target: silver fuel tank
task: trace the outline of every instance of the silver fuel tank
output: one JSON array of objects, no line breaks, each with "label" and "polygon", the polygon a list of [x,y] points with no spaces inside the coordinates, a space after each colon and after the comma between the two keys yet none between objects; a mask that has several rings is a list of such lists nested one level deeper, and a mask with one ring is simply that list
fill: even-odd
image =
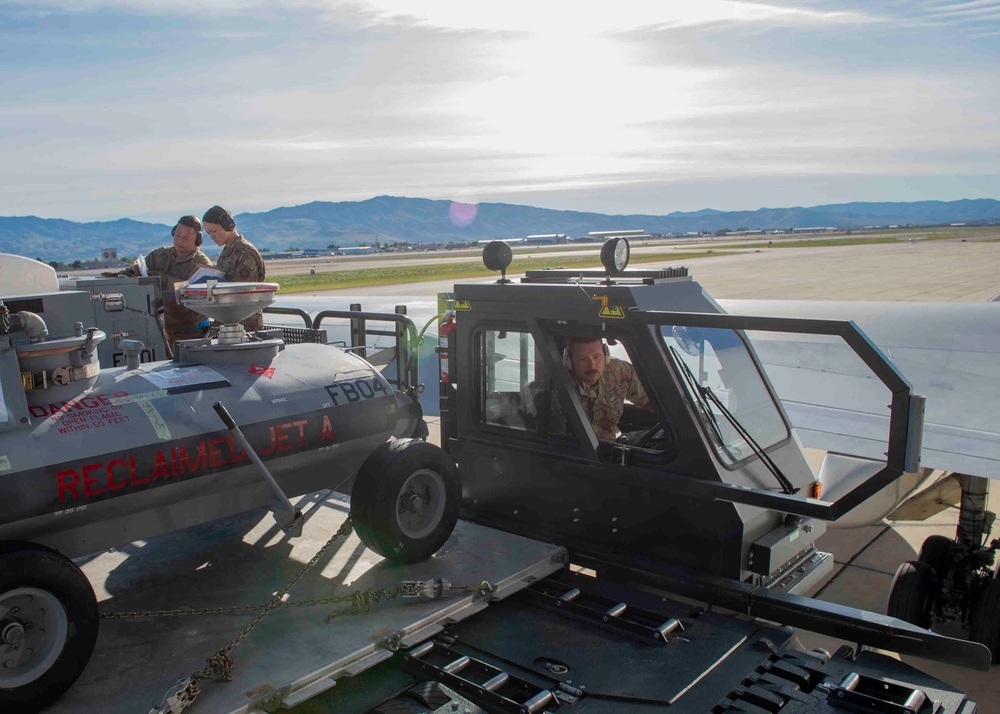
[{"label": "silver fuel tank", "polygon": [[[50,353],[55,342],[12,344],[0,350],[4,395],[0,435],[0,539],[26,539],[56,548],[71,558],[265,505],[274,495],[212,406],[221,401],[289,498],[328,487],[348,491],[352,477],[365,458],[389,438],[397,423],[397,396],[382,375],[361,358],[331,345],[307,344],[285,345],[279,338],[249,345],[219,345],[204,339],[190,351],[195,362],[163,362],[100,370],[75,367],[79,381],[61,385],[53,381],[54,368],[35,355],[41,345]],[[38,380],[26,391],[11,388],[15,369]],[[82,335],[67,351],[76,354],[93,346],[104,335],[91,333],[87,346]],[[15,351],[21,364],[10,368]]]}]

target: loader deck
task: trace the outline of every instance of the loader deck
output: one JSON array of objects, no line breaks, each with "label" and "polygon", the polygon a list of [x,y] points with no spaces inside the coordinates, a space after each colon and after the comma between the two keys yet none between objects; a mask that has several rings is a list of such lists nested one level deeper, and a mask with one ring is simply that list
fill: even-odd
[{"label": "loader deck", "polygon": [[[349,501],[341,495],[324,492],[305,497],[297,504],[308,517],[301,538],[285,537],[265,511],[257,511],[139,542],[78,561],[96,589],[103,619],[110,613],[198,609],[198,614],[158,617],[144,616],[104,619],[94,654],[78,683],[47,711],[57,714],[146,712],[160,701],[177,681],[204,667],[206,658],[228,645],[259,612],[259,607],[233,614],[214,613],[211,609],[266,604],[317,554],[348,517]],[[335,541],[289,593],[288,601],[331,598],[371,588],[390,588],[401,581],[441,578],[454,588],[440,600],[425,597],[372,601],[369,613],[341,615],[327,624],[327,614],[350,607],[350,601],[275,609],[233,649],[233,681],[201,680],[199,694],[189,711],[217,714],[260,711],[291,707],[392,656],[395,649],[412,647],[440,632],[445,624],[457,622],[489,606],[478,590],[461,591],[488,581],[494,590],[488,599],[499,600],[564,567],[564,549],[461,521],[447,545],[435,557],[415,565],[392,565],[365,548],[355,535]]]}]

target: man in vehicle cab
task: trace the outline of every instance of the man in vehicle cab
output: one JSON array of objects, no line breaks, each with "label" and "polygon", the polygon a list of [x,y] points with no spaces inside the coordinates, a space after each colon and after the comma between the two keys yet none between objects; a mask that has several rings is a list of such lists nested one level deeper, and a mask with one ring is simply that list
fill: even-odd
[{"label": "man in vehicle cab", "polygon": [[652,405],[633,367],[629,362],[611,357],[607,346],[601,338],[589,336],[570,336],[567,341],[563,355],[564,363],[578,392],[580,400],[599,441],[614,442],[618,435],[618,425],[623,413],[626,400],[645,410],[652,410]]}]

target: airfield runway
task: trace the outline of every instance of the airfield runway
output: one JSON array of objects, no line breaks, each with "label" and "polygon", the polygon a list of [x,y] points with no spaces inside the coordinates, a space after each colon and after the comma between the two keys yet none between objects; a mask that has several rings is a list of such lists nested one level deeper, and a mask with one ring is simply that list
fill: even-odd
[{"label": "airfield runway", "polygon": [[[687,252],[696,248],[718,250],[721,254],[636,265],[643,268],[685,265],[715,299],[883,300],[983,302],[997,297],[1000,292],[1000,228],[984,228],[981,232],[969,233],[965,240],[936,240],[845,246],[746,248],[746,242],[645,246],[636,247],[633,252]],[[348,258],[327,258],[325,262],[303,260],[266,262],[269,275],[306,271],[315,263],[317,272],[337,264],[341,269],[384,268],[396,264],[414,265],[415,256],[397,259],[389,255]],[[405,295],[428,296],[451,290],[454,279],[326,292],[308,292],[301,295],[347,294],[362,301],[365,296]],[[545,255],[551,251],[517,250],[508,277],[517,277],[517,260]],[[592,254],[598,267],[599,246],[595,243],[572,254]],[[463,262],[480,261],[480,256],[464,254],[451,259]],[[442,262],[442,253],[427,253],[427,261]]]},{"label": "airfield runway", "polygon": [[[1000,297],[1000,229],[985,229],[979,234],[960,239],[833,247],[776,248],[681,261],[714,298],[725,299],[944,301],[984,302]],[[883,613],[895,568],[903,561],[916,559],[920,545],[929,534],[954,535],[958,512],[954,508],[923,522],[892,523],[857,529],[836,529],[825,534],[819,546],[835,555],[834,571],[815,593],[823,600]],[[997,668],[986,674],[909,657],[903,660],[967,692],[985,714],[1000,713],[1000,679]],[[388,295],[428,296],[451,289],[452,280],[346,291],[355,299]],[[806,648],[821,646],[833,651],[840,643],[830,638],[800,631],[799,638]],[[995,513],[1000,507],[999,488],[994,488],[990,508]],[[517,254],[510,275],[516,276]]]}]

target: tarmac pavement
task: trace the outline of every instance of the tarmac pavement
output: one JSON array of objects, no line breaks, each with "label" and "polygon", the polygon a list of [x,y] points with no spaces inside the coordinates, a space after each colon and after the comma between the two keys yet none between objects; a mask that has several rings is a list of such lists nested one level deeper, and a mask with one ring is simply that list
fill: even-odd
[{"label": "tarmac pavement", "polygon": [[[970,236],[965,240],[934,240],[849,246],[779,247],[735,250],[735,246],[717,245],[718,254],[703,257],[636,265],[643,268],[685,265],[715,299],[779,299],[824,300],[988,301],[1000,295],[1000,228],[984,229],[982,236]],[[301,295],[348,295],[363,302],[364,296],[427,296],[452,290],[455,280],[438,280],[429,282],[305,293]],[[517,271],[518,259],[539,256],[529,253],[516,253],[508,278],[522,277]],[[682,253],[692,249],[692,245],[658,246],[658,251],[673,250]],[[467,282],[490,282],[485,279]],[[376,260],[365,265],[376,266]]]}]

